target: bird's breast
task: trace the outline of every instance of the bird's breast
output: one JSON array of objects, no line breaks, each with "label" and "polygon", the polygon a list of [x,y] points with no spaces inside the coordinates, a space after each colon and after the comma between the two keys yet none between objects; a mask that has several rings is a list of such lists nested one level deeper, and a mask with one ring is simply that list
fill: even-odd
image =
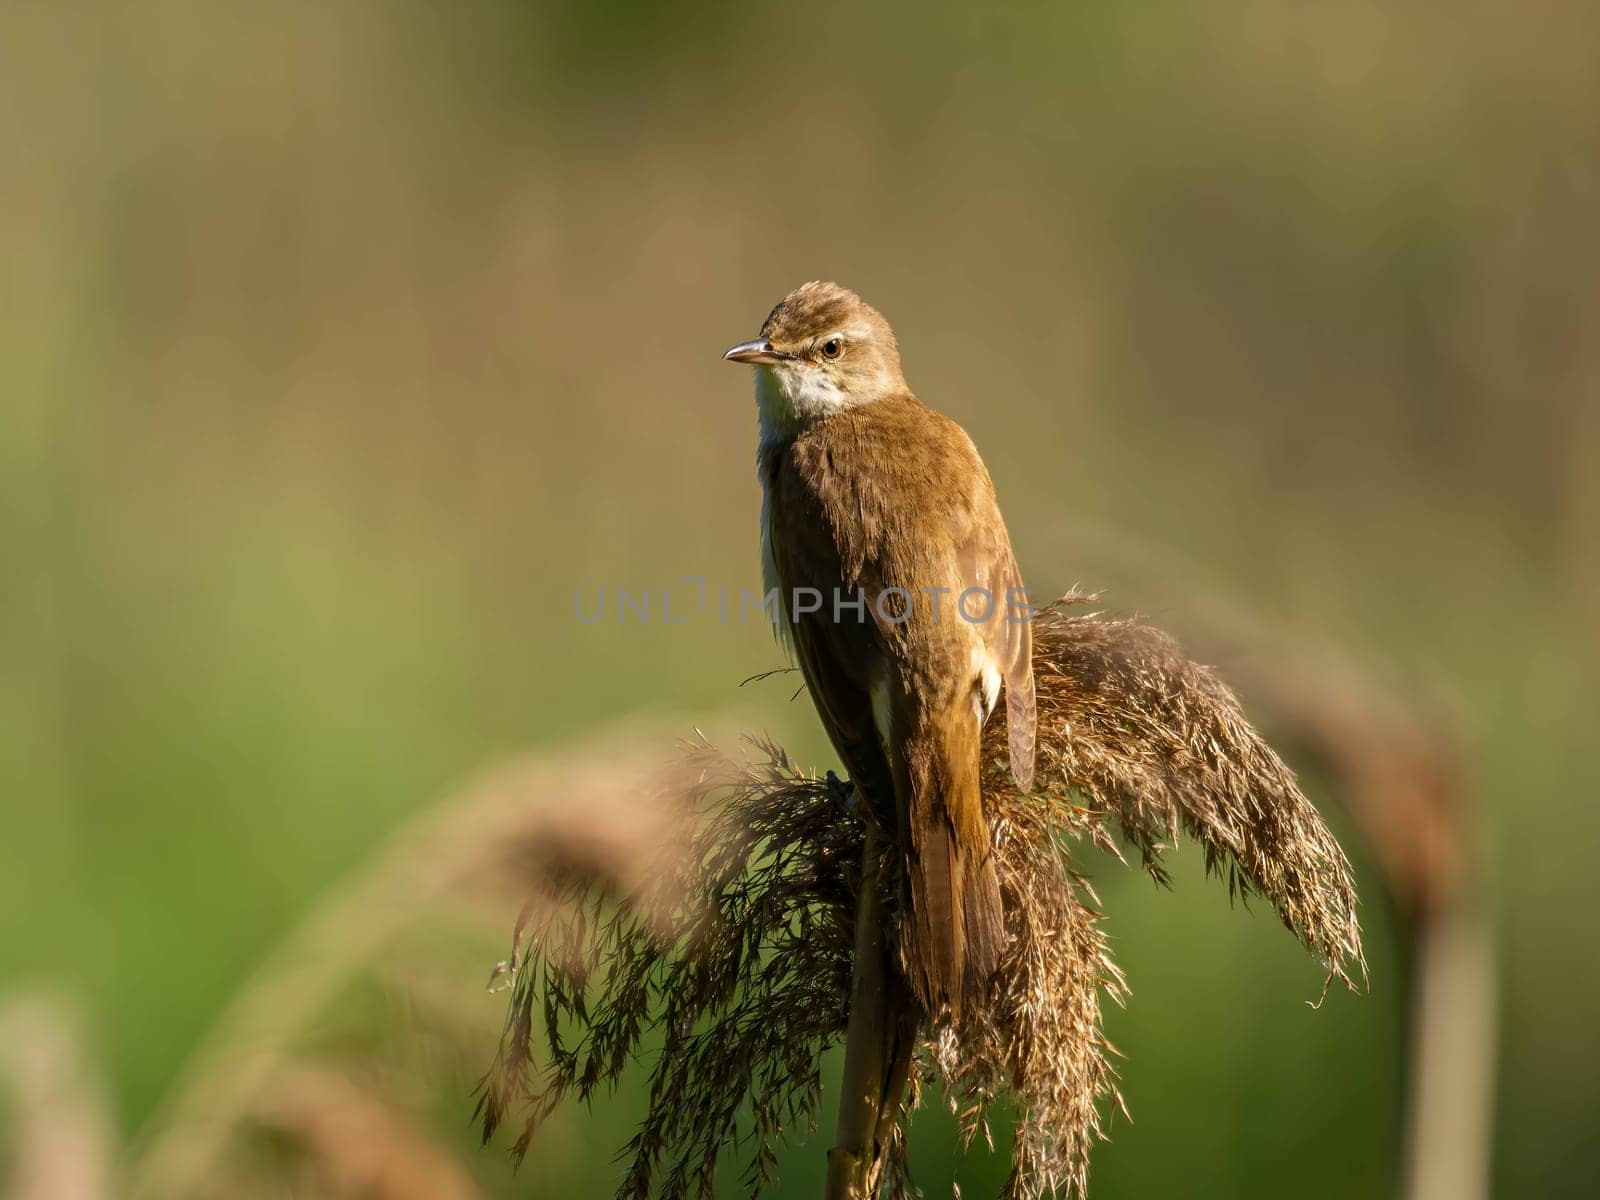
[{"label": "bird's breast", "polygon": [[777,476],[785,446],[776,440],[764,436],[758,450],[758,477],[762,490],[760,517],[760,546],[763,601],[768,602],[777,591],[776,607],[767,609],[771,614],[775,635],[792,662],[796,656],[793,634],[787,616],[788,602],[783,593],[784,584],[780,576],[775,552],[776,536],[775,527]]}]

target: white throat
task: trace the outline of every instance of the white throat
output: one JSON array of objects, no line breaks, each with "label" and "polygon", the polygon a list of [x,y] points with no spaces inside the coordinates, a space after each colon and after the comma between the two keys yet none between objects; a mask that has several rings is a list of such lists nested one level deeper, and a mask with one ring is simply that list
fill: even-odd
[{"label": "white throat", "polygon": [[762,444],[790,439],[808,424],[832,413],[862,402],[844,391],[823,371],[803,363],[780,363],[756,367],[755,373],[755,392]]}]

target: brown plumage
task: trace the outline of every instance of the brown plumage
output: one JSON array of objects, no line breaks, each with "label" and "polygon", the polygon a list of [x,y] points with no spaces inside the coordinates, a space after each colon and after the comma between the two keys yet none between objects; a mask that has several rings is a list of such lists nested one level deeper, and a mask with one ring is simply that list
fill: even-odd
[{"label": "brown plumage", "polygon": [[[922,405],[905,384],[893,335],[883,317],[845,288],[808,283],[775,308],[758,339],[729,351],[730,359],[757,363],[762,435],[758,461],[764,492],[764,556],[768,587],[778,587],[785,629],[826,730],[857,787],[898,838],[911,903],[900,942],[907,977],[930,1012],[947,1002],[956,1011],[980,994],[1000,958],[1004,915],[980,786],[980,734],[1004,684],[1012,772],[1024,791],[1032,784],[1035,721],[1029,622],[1020,577],[989,478],[970,439],[955,423]],[[806,587],[820,593],[820,605],[794,592]]]}]

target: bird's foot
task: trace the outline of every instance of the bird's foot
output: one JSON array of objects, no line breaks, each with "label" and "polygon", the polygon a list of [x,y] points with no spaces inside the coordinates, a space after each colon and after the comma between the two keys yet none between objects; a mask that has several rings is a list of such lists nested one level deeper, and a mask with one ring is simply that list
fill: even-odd
[{"label": "bird's foot", "polygon": [[857,816],[858,800],[857,791],[853,782],[841,779],[834,771],[830,770],[826,774],[826,782],[830,791],[847,815]]}]

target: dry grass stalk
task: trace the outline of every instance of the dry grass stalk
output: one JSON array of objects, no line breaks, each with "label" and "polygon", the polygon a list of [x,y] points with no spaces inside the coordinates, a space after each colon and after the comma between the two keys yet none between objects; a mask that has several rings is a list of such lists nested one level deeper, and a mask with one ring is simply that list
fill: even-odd
[{"label": "dry grass stalk", "polygon": [[[390,846],[321,905],[233,1001],[153,1125],[158,1133],[132,1162],[128,1194],[170,1200],[216,1195],[474,1196],[470,1171],[447,1137],[432,1134],[419,1102],[440,1089],[440,1070],[456,1073],[490,1053],[494,1044],[461,982],[475,948],[491,946],[507,907],[526,900],[528,920],[536,920],[572,877],[597,880],[654,912],[672,906],[655,859],[671,854],[685,815],[671,807],[682,786],[662,786],[659,760],[673,742],[631,725],[609,732],[561,755],[532,757],[488,772],[394,838]],[[421,1061],[441,1047],[452,1061]],[[266,1134],[274,1152],[259,1153]]]},{"label": "dry grass stalk", "polygon": [[87,1051],[78,1008],[66,997],[49,993],[8,995],[0,1006],[0,1109],[15,1118],[0,1145],[0,1195],[6,1200],[108,1200],[112,1193],[111,1168],[116,1136],[106,1087]]},{"label": "dry grass stalk", "polygon": [[890,935],[894,915],[886,903],[895,862],[890,843],[876,821],[864,820],[854,914],[854,938],[845,1040],[845,1068],[839,1084],[839,1101],[834,1144],[828,1153],[825,1195],[832,1200],[863,1200],[878,1193],[886,1169],[897,1183],[904,1178],[905,1141],[898,1115],[915,1066],[921,1025],[919,1007],[910,993],[905,973],[898,968]]},{"label": "dry grass stalk", "polygon": [[[1344,856],[1289,772],[1244,719],[1232,694],[1208,670],[1185,659],[1170,638],[1141,623],[1070,614],[1075,594],[1042,613],[1035,631],[1040,743],[1037,793],[1022,797],[1009,786],[998,729],[985,739],[986,793],[1008,913],[1008,946],[986,1004],[953,1026],[941,1018],[923,1021],[923,1051],[904,1110],[916,1106],[922,1075],[938,1074],[970,1137],[985,1129],[990,1102],[1008,1092],[1020,1109],[1008,1195],[1085,1194],[1088,1149],[1099,1134],[1106,1103],[1119,1103],[1100,1021],[1101,992],[1121,1001],[1127,989],[1097,926],[1092,893],[1071,868],[1065,840],[1082,837],[1120,857],[1118,834],[1159,881],[1161,852],[1183,831],[1193,835],[1236,894],[1261,895],[1340,981],[1365,974],[1353,887]],[[746,1188],[757,1197],[771,1176],[782,1136],[814,1125],[821,1092],[819,1057],[845,1032],[865,829],[823,780],[799,773],[778,746],[756,742],[757,756],[737,762],[697,745],[691,800],[705,816],[677,873],[676,907],[648,914],[574,878],[565,904],[518,941],[511,1006],[481,1100],[485,1136],[515,1112],[522,1118],[517,1155],[560,1100],[612,1086],[658,1035],[664,1042],[650,1069],[649,1113],[629,1146],[620,1197],[710,1197],[718,1157],[729,1145],[744,1157]],[[908,1191],[900,1104],[882,1114],[874,1174],[890,1196]],[[891,869],[881,899],[891,910],[900,890]]]},{"label": "dry grass stalk", "polygon": [[302,1147],[329,1194],[377,1200],[478,1200],[483,1194],[451,1148],[438,1142],[400,1103],[384,1095],[384,1088],[373,1078],[355,1078],[324,1066],[294,1066],[277,1073],[272,1090],[262,1097],[255,1118],[264,1127]]}]

